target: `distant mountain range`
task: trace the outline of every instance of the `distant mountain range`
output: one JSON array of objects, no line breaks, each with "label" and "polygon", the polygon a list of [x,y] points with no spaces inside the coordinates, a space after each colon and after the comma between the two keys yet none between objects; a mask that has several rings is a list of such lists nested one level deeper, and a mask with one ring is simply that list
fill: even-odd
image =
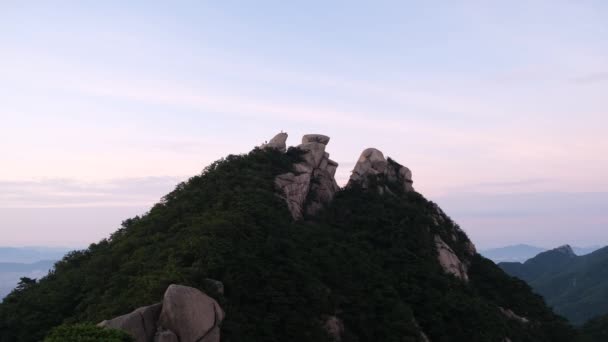
[{"label": "distant mountain range", "polygon": [[71,249],[56,247],[0,247],[0,263],[34,263],[43,260],[59,260]]},{"label": "distant mountain range", "polygon": [[608,314],[608,247],[604,247],[586,255],[578,256],[568,244],[542,253],[522,263],[518,262],[502,262],[498,264],[506,273],[526,281],[536,292],[544,297],[548,304],[552,306],[557,313],[562,315],[575,324],[581,324],[593,317],[604,314]]},{"label": "distant mountain range", "polygon": [[8,263],[0,262],[0,301],[17,285],[21,277],[35,278],[39,278],[47,274],[48,272],[53,266],[55,262],[54,260],[45,260],[32,263]]},{"label": "distant mountain range", "polygon": [[[538,254],[548,250],[548,249],[536,246],[525,244],[519,244],[502,247],[481,250],[480,253],[485,257],[492,260],[497,263],[502,262],[523,262],[537,255]],[[591,246],[587,247],[571,247],[576,255],[586,255],[600,248],[600,246]]]},{"label": "distant mountain range", "polygon": [[70,250],[66,248],[46,247],[0,247],[0,302],[17,285],[21,277],[39,278],[47,274],[57,260],[59,260]]}]

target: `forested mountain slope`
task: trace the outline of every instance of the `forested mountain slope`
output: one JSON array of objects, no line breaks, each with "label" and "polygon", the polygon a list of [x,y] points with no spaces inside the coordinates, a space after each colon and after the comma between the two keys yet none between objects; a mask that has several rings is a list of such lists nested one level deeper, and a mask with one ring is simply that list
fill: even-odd
[{"label": "forested mountain slope", "polygon": [[508,273],[528,282],[537,293],[541,294],[552,307],[560,314],[571,320],[574,324],[581,324],[593,317],[608,313],[608,247],[601,248],[589,254],[578,256],[574,253],[570,246],[566,245],[546,252],[541,253],[523,263],[500,263],[499,266]]},{"label": "forested mountain slope", "polygon": [[[335,338],[345,342],[384,341],[531,341],[572,342],[576,332],[561,318],[555,315],[525,282],[509,276],[493,263],[479,255],[463,231],[436,205],[414,191],[409,170],[374,149],[363,151],[348,186],[342,189],[333,186],[335,166],[324,150],[330,138],[304,138],[303,144],[285,151],[283,137],[243,155],[231,155],[208,166],[202,173],[179,185],[144,215],[125,220],[121,228],[106,239],[65,256],[49,275],[37,281],[26,280],[0,304],[0,342],[39,341],[53,327],[63,323],[98,322],[159,301],[169,283],[180,283],[201,289],[218,301],[226,315],[221,327],[221,340],[230,342],[309,341],[330,341]],[[326,327],[330,320],[343,326],[338,336],[330,334]],[[222,281],[225,291],[219,294],[209,279]]]}]

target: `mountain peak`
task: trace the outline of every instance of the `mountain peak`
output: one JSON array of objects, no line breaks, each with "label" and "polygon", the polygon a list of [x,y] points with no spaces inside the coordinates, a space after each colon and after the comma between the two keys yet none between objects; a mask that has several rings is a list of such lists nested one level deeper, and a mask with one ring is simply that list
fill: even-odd
[{"label": "mountain peak", "polygon": [[398,163],[390,158],[386,159],[381,151],[375,148],[367,148],[361,154],[350,177],[347,187],[352,186],[356,184],[366,189],[372,187],[372,182],[380,193],[388,192],[392,192],[389,184],[398,185],[393,189],[402,192],[409,192],[414,191],[412,177],[412,172],[406,167]]},{"label": "mountain peak", "polygon": [[[320,134],[305,134],[302,139],[301,144],[294,147],[302,152],[302,161],[293,165],[293,171],[278,175],[275,180],[276,187],[281,191],[281,195],[285,200],[294,219],[300,219],[307,215],[313,215],[330,203],[334,196],[340,189],[334,177],[338,166],[337,162],[330,160],[326,149],[331,137]],[[406,167],[389,158],[387,159],[381,151],[375,148],[367,148],[361,154],[350,177],[347,187],[358,185],[365,189],[373,188],[380,193],[401,193],[414,191],[411,171]],[[287,133],[281,132],[267,142],[261,145],[261,149],[274,149],[283,153],[287,152],[286,143]]]},{"label": "mountain peak", "polygon": [[[321,209],[331,202],[336,192],[340,189],[334,177],[338,164],[329,158],[329,154],[325,150],[331,138],[320,134],[308,134],[303,136],[301,144],[295,147],[302,152],[301,161],[293,165],[293,171],[276,176],[275,185],[281,191],[281,195],[285,200],[294,219],[300,219],[306,215],[314,215]],[[273,148],[285,153],[285,140],[288,134],[281,132],[261,148]],[[278,145],[272,143],[276,140],[280,141]]]},{"label": "mountain peak", "polygon": [[553,251],[557,252],[562,253],[569,256],[576,256],[571,246],[567,244],[566,244],[553,249]]},{"label": "mountain peak", "polygon": [[[316,341],[371,342],[379,340],[422,341],[512,341],[569,342],[575,339],[569,327],[550,311],[541,298],[477,254],[466,233],[435,204],[413,190],[409,170],[375,149],[364,151],[358,167],[360,177],[352,188],[340,189],[333,178],[337,167],[326,151],[330,138],[317,134],[305,136],[297,147],[286,148],[287,133],[281,133],[261,147],[243,155],[231,155],[207,166],[203,172],[180,184],[142,216],[125,220],[120,230],[86,250],[69,253],[48,276],[37,280],[27,279],[0,304],[0,341],[34,342],[43,340],[50,330],[66,322],[94,322],[114,317],[134,323],[145,335],[159,333],[158,338],[186,341]],[[193,289],[173,291],[177,282]],[[143,316],[156,313],[151,320]]]}]

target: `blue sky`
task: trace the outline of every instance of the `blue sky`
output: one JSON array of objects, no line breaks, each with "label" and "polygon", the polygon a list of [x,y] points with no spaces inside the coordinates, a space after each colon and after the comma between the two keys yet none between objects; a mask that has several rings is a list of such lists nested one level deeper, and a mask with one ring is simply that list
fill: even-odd
[{"label": "blue sky", "polygon": [[248,1],[136,1],[127,3],[116,1],[3,1],[0,6],[0,245],[57,245],[82,246],[108,235],[127,217],[143,212],[179,181],[199,172],[205,165],[229,153],[244,153],[283,129],[290,134],[289,143],[296,145],[303,133],[324,133],[333,137],[328,150],[339,164],[338,181],[344,184],[361,150],[375,146],[413,170],[416,189],[441,205],[481,247],[523,242],[549,247],[564,243],[584,245],[608,243],[608,179],[608,135],[608,4],[601,1]]}]

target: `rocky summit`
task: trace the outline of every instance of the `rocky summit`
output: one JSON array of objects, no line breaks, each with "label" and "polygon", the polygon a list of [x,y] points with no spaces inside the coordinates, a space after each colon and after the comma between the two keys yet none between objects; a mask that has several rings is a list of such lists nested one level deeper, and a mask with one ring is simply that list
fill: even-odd
[{"label": "rocky summit", "polygon": [[[326,149],[331,137],[320,134],[308,134],[303,136],[302,143],[294,148],[303,152],[302,161],[294,165],[294,172],[290,172],[277,176],[275,183],[282,193],[294,219],[300,219],[306,215],[313,216],[331,201],[336,192],[340,189],[335,179],[338,163],[330,159]],[[393,160],[385,158],[382,152],[374,148],[368,148],[363,151],[356,164],[347,186],[357,185],[367,189],[372,186],[370,182],[374,182],[377,191],[381,193],[391,191],[387,184],[398,184],[401,191],[414,191],[411,171]],[[280,132],[267,143],[262,145],[263,149],[273,149],[286,153],[286,145],[287,133]],[[384,183],[379,185],[378,180]]]},{"label": "rocky summit", "polygon": [[[294,164],[294,171],[278,175],[275,180],[275,184],[280,190],[294,219],[299,219],[306,215],[313,215],[330,203],[339,188],[334,177],[339,164],[329,158],[329,154],[325,150],[331,138],[316,133],[303,136],[301,144],[295,147],[303,152],[301,162]],[[282,145],[278,147],[268,144],[261,147],[266,148],[272,148],[282,152],[286,151]],[[287,133],[280,133],[271,140],[271,142],[287,137]]]},{"label": "rocky summit", "polygon": [[[399,164],[390,158],[387,160],[382,152],[374,148],[368,148],[363,151],[357,162],[350,178],[347,186],[352,186],[356,184],[364,188],[369,188],[371,179],[376,180],[376,190],[383,194],[386,191],[391,192],[387,184],[397,184],[401,188],[400,190],[405,192],[414,191],[411,171],[406,167]],[[383,180],[385,184],[378,184],[377,179]]]},{"label": "rocky summit", "polygon": [[[24,280],[0,305],[0,342],[35,342],[76,331],[117,336],[126,334],[138,342],[377,342],[489,342],[571,342],[577,339],[577,331],[548,307],[524,282],[510,276],[479,254],[465,232],[442,209],[414,190],[411,171],[375,148],[364,148],[345,187],[340,187],[334,179],[338,164],[331,159],[327,148],[337,143],[324,134],[306,134],[296,146],[287,147],[288,133],[281,133],[246,154],[225,156],[167,194],[145,214],[128,219],[107,238],[65,256],[45,278]],[[62,341],[60,336],[49,341]],[[103,323],[87,326],[87,322]]]}]

